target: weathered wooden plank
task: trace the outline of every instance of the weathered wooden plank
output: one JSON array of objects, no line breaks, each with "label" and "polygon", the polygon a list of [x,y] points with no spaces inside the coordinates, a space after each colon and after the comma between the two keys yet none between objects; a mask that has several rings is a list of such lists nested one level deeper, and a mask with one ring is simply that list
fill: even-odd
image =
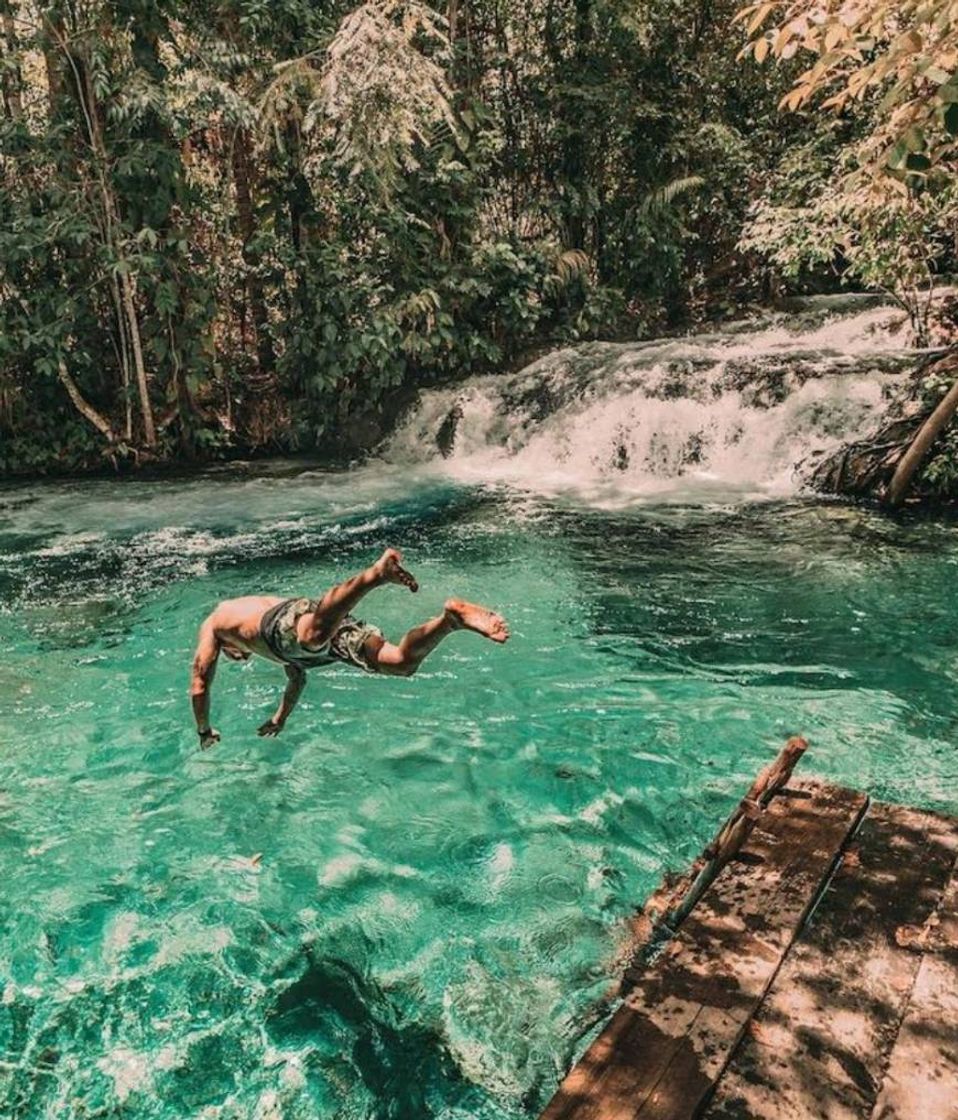
[{"label": "weathered wooden plank", "polygon": [[570,1073],[543,1114],[543,1120],[688,1120],[696,1114],[728,1059],[852,830],[856,827],[868,801],[863,794],[818,783],[795,783],[795,795],[775,800],[753,830],[740,860],[727,866],[703,896],[664,953],[639,978],[609,1024]]},{"label": "weathered wooden plank", "polygon": [[[864,1120],[869,1116],[921,962],[920,954],[903,946],[911,927],[921,931],[938,907],[955,860],[958,837],[953,820],[903,807],[873,803],[859,833],[812,918],[791,950],[719,1084],[705,1114],[706,1120],[806,1120],[810,1117],[826,1117],[830,1120]],[[937,1120],[945,1115],[931,1110],[921,1120]]]},{"label": "weathered wooden plank", "polygon": [[933,929],[930,933],[906,1014],[899,1033],[873,1114],[873,1120],[958,1120],[958,869],[956,865]]}]

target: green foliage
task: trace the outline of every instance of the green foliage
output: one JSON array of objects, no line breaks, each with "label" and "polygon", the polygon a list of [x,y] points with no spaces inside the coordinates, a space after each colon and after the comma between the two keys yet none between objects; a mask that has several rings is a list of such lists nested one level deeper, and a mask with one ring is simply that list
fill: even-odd
[{"label": "green foliage", "polygon": [[441,16],[416,0],[368,0],[345,16],[326,48],[276,65],[278,74],[263,100],[267,125],[287,108],[301,88],[311,96],[304,117],[304,131],[331,133],[335,158],[357,175],[366,172],[392,179],[400,173],[418,170],[417,148],[430,143],[434,130],[441,129],[454,138],[458,133],[458,122],[452,106],[453,95],[444,67],[449,58],[449,43]]},{"label": "green foliage", "polygon": [[522,5],[499,0],[458,0],[439,13],[415,0],[368,0],[357,8],[331,0],[118,0],[7,0],[15,19],[0,34],[0,471],[54,469],[267,451],[356,449],[374,439],[396,390],[512,365],[547,345],[598,337],[627,337],[729,310],[753,283],[735,247],[754,191],[787,144],[774,109],[786,79],[733,67],[732,2],[677,6],[669,0],[560,0]]},{"label": "green foliage", "polygon": [[927,463],[922,467],[918,485],[922,493],[936,500],[953,502],[958,494],[958,430],[951,426],[940,435]]},{"label": "green foliage", "polygon": [[889,294],[909,313],[915,345],[928,345],[931,333],[932,294],[938,274],[953,267],[956,179],[941,166],[934,168],[921,150],[925,141],[907,131],[889,155],[894,176],[863,175],[876,136],[883,133],[884,104],[873,100],[849,105],[842,121],[824,118],[810,137],[786,152],[752,207],[740,244],[742,251],[762,253],[786,281],[797,285],[828,272],[847,282]]}]

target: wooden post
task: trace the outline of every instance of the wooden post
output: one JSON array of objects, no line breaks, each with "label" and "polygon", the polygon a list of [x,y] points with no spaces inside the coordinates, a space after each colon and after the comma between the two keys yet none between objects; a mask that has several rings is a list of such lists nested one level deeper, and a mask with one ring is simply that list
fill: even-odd
[{"label": "wooden post", "polygon": [[707,847],[688,875],[653,895],[634,924],[637,936],[632,965],[625,975],[625,985],[630,984],[635,968],[641,968],[676,931],[720,872],[739,852],[775,795],[785,787],[797,763],[808,747],[807,741],[800,737],[791,737],[774,761],[760,771],[745,796]]}]

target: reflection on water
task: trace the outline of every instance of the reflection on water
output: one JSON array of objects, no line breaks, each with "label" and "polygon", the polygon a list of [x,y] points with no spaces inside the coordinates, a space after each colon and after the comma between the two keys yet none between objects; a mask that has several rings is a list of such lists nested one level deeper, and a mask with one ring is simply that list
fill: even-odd
[{"label": "reflection on water", "polygon": [[[0,488],[0,855],[0,1114],[28,1117],[111,1114],[139,1117],[484,1117],[509,1120],[532,1114],[550,1093],[583,1027],[602,1005],[624,918],[667,868],[686,864],[782,738],[803,731],[814,745],[804,766],[893,799],[958,809],[956,605],[957,525],[943,520],[891,520],[865,509],[793,501],[742,506],[673,504],[606,512],[495,488],[456,486],[438,472],[369,468],[345,474],[221,473],[205,481],[58,484]],[[265,663],[221,667],[213,704],[223,743],[200,754],[190,727],[184,680],[198,621],[218,598],[255,591],[317,593],[389,545],[399,544],[424,587],[418,596],[384,588],[362,611],[393,636],[435,610],[449,592],[491,602],[508,616],[515,638],[504,648],[454,634],[415,679],[372,679],[339,667],[313,675],[300,709],[279,740],[258,740],[254,730],[275,704],[283,677]]]}]

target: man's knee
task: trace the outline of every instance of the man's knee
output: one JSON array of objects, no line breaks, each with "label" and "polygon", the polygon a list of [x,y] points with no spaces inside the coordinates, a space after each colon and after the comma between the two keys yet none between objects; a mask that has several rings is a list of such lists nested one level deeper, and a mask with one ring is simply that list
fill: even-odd
[{"label": "man's knee", "polygon": [[316,611],[313,616],[311,632],[308,639],[311,645],[316,646],[324,645],[331,641],[336,632],[340,619],[326,615],[320,611]]}]

